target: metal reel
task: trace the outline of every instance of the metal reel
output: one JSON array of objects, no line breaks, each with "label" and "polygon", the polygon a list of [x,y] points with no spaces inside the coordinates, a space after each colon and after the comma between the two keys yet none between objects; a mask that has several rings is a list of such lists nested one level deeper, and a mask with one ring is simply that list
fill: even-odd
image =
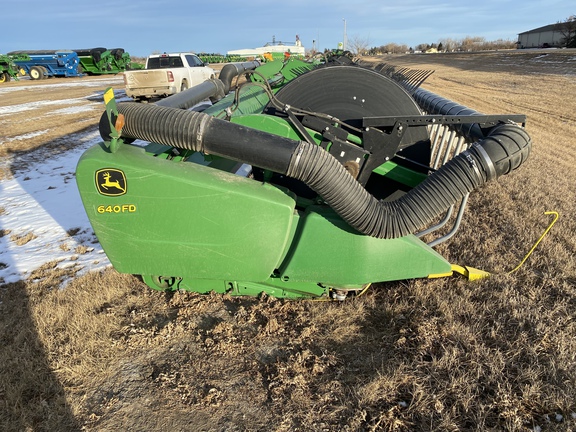
[{"label": "metal reel", "polygon": [[[366,117],[381,116],[422,115],[421,110],[413,99],[402,87],[392,80],[376,71],[356,66],[329,66],[315,69],[293,80],[284,86],[276,95],[280,103],[306,110],[331,115],[346,124],[358,129],[362,129],[362,119]],[[413,128],[405,133],[399,148],[404,148],[422,141],[428,141],[429,137],[426,128]]]}]

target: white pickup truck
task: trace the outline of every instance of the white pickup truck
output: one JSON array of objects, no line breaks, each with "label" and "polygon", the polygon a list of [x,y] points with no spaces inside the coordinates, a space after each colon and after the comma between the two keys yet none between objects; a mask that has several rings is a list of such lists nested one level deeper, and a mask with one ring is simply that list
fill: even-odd
[{"label": "white pickup truck", "polygon": [[124,71],[124,81],[127,95],[137,101],[141,101],[173,95],[203,82],[216,77],[216,72],[201,61],[199,57],[190,53],[151,54],[146,60],[145,69],[141,70]]}]

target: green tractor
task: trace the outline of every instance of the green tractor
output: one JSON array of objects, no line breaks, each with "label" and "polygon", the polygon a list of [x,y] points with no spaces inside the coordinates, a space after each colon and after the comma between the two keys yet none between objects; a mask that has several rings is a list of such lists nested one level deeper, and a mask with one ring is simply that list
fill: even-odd
[{"label": "green tractor", "polygon": [[[454,266],[433,249],[457,229],[469,192],[517,168],[527,158],[531,146],[523,115],[484,115],[419,87],[431,71],[399,71],[388,66],[364,67],[335,54],[318,64],[294,59],[270,62],[258,67],[244,64],[226,65],[219,77],[154,104],[116,103],[111,88],[105,92],[106,110],[99,124],[103,141],[86,151],[78,163],[76,177],[83,203],[93,228],[110,261],[119,272],[140,275],[150,287],[161,290],[184,290],[256,296],[262,293],[281,298],[319,298],[341,300],[361,293],[373,282],[448,276],[458,271],[470,277],[483,276],[472,269]],[[238,74],[248,78],[233,87],[231,83]]]},{"label": "green tractor", "polygon": [[20,76],[24,75],[26,71],[24,71],[14,63],[14,59],[21,60],[29,60],[29,56],[21,54],[14,56],[0,54],[0,83],[8,82],[12,79],[18,80]]}]

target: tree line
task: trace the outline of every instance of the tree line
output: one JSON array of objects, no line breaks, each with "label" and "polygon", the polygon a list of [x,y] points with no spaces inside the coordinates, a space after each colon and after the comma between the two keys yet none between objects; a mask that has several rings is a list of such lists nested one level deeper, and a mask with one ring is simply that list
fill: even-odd
[{"label": "tree line", "polygon": [[[389,43],[379,46],[370,47],[370,40],[357,36],[352,36],[349,41],[349,50],[358,55],[365,55],[394,54],[420,52],[437,52],[480,51],[511,49],[517,48],[517,41],[500,39],[492,41],[487,41],[484,37],[474,36],[467,36],[461,39],[447,38],[440,39],[437,43],[422,43],[412,47],[405,44]],[[572,15],[562,21],[558,21],[555,25],[555,30],[562,34],[562,46],[570,48],[576,48],[576,15]]]},{"label": "tree line", "polygon": [[438,43],[422,43],[412,47],[404,44],[390,43],[376,47],[373,47],[368,50],[368,54],[373,55],[389,53],[393,54],[415,52],[436,52],[479,51],[505,49],[512,49],[516,48],[516,41],[499,39],[494,41],[487,41],[484,37],[474,36],[468,36],[462,39],[444,38],[439,40]]}]

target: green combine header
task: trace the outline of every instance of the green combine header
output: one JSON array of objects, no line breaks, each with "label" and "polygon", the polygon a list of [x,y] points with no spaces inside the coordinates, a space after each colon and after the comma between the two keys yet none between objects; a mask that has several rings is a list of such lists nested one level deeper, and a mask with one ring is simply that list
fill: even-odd
[{"label": "green combine header", "polygon": [[80,49],[74,50],[78,55],[80,63],[80,69],[85,73],[89,75],[117,74],[126,70],[135,69],[142,69],[143,65],[131,61],[130,54],[121,48],[110,49],[99,47],[100,48]]},{"label": "green combine header", "polygon": [[[219,79],[211,80],[155,104],[116,103],[111,88],[105,94],[106,110],[99,124],[103,141],[85,152],[78,164],[76,177],[83,203],[95,232],[110,261],[119,272],[140,275],[151,288],[257,296],[263,292],[276,297],[343,299],[359,294],[374,282],[446,276],[459,269],[434,250],[434,246],[451,238],[460,221],[469,194],[482,185],[516,169],[529,156],[531,141],[524,128],[525,115],[484,115],[419,87],[431,71],[398,70],[382,64],[368,69],[350,61],[349,57],[334,55],[313,63],[292,59],[270,62],[258,67],[235,64],[225,66]],[[234,86],[236,75],[248,77]]]}]

